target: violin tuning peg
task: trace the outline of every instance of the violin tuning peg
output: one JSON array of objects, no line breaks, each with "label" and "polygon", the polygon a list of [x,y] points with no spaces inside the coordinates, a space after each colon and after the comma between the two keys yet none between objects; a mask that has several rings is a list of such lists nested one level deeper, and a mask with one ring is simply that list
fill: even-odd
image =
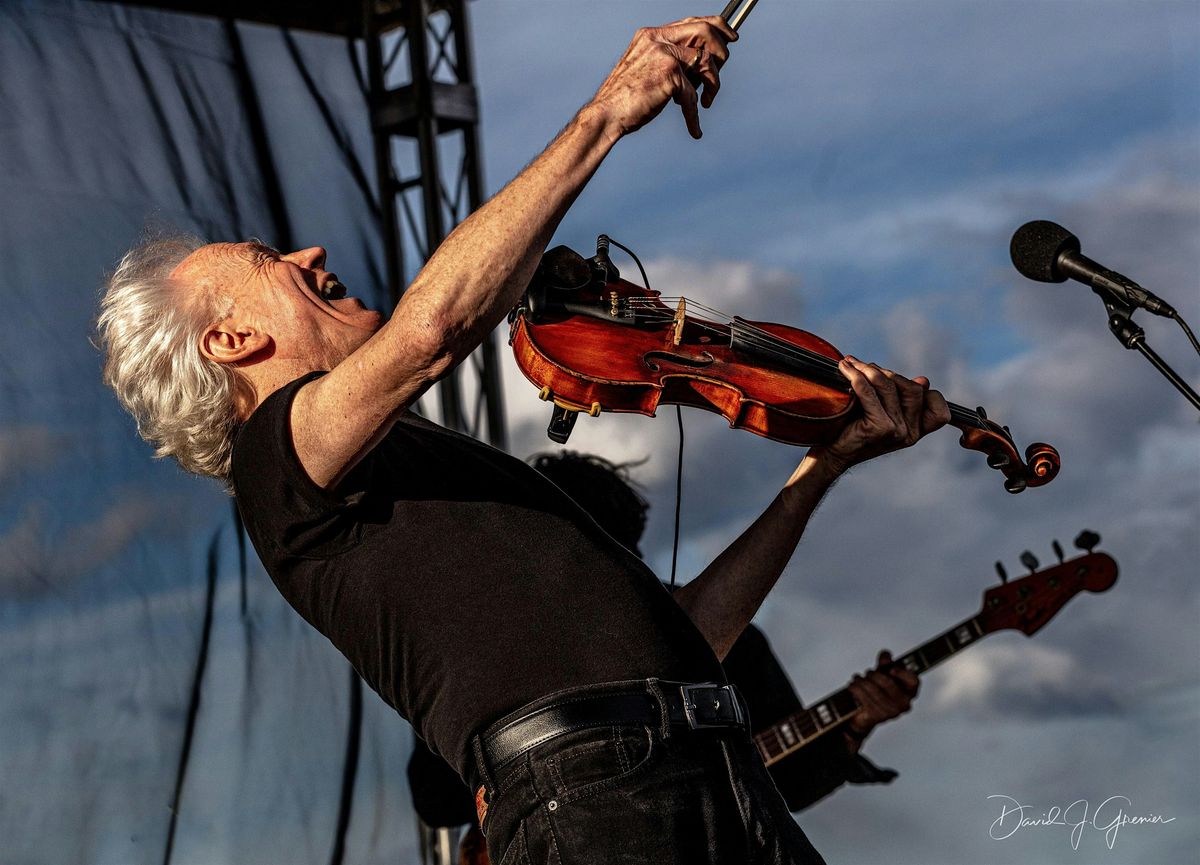
[{"label": "violin tuning peg", "polygon": [[1064,562],[1064,555],[1063,550],[1059,542],[1056,539],[1052,541],[1052,548],[1060,564]]},{"label": "violin tuning peg", "polygon": [[1100,541],[1100,536],[1093,531],[1084,529],[1074,540],[1074,546],[1079,549],[1084,550],[1091,553],[1094,548]]},{"label": "violin tuning peg", "polygon": [[1022,478],[1017,477],[1013,478],[1007,478],[1004,483],[1004,487],[1009,493],[1016,494],[1025,490],[1027,486],[1027,482]]},{"label": "violin tuning peg", "polygon": [[1006,584],[1008,580],[1008,576],[1005,568],[1001,561],[997,561],[995,564],[995,568],[1002,584]]},{"label": "violin tuning peg", "polygon": [[1026,550],[1020,555],[1020,560],[1023,565],[1030,570],[1031,573],[1036,572],[1040,562],[1038,560],[1031,551]]},{"label": "violin tuning peg", "polygon": [[986,462],[989,467],[998,470],[1007,467],[1011,461],[1008,455],[1002,452],[998,451],[987,455]]},{"label": "violin tuning peg", "polygon": [[976,406],[976,413],[981,420],[987,420],[987,415],[985,409],[981,406]]}]

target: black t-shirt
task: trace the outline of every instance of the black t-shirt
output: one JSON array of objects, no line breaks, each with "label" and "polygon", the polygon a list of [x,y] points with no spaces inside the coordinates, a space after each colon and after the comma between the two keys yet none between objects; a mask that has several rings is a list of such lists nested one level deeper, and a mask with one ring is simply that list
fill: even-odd
[{"label": "black t-shirt", "polygon": [[322,373],[311,373],[274,392],[240,428],[233,449],[232,478],[244,524],[269,575],[292,606],[346,655],[365,681],[405,718],[431,747],[465,777],[470,736],[489,722],[549,692],[584,684],[651,677],[689,681],[724,681],[722,670],[705,639],[642,562],[599,528],[570,498],[528,464],[406,412],[334,492],[325,492],[308,479],[291,445],[290,408],[295,391]]}]

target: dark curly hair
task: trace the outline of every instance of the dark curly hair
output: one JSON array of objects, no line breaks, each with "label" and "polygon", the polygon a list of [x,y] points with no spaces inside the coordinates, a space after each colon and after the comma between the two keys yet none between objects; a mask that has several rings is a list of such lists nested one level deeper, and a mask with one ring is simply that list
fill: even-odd
[{"label": "dark curly hair", "polygon": [[641,463],[615,464],[601,457],[568,450],[535,454],[528,459],[529,463],[571,497],[606,531],[620,543],[641,557],[639,543],[645,528],[649,504],[636,488],[628,470]]}]

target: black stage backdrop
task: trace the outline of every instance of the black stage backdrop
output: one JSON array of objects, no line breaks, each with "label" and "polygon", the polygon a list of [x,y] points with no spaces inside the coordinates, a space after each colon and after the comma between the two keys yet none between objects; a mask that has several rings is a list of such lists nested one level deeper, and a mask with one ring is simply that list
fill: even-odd
[{"label": "black stage backdrop", "polygon": [[[282,602],[238,532],[230,500],[212,483],[184,476],[172,463],[154,461],[100,378],[100,355],[89,342],[101,276],[140,235],[149,219],[218,239],[259,238],[282,247],[324,244],[343,282],[381,306],[380,249],[366,106],[352,46],[346,40],[98,3],[1,0],[0,9],[0,221],[5,332],[0,348],[0,857],[5,865],[192,863],[414,862],[415,833],[401,770],[412,738],[409,728],[372,695],[358,702],[349,664]],[[358,767],[349,804],[347,757]]]}]

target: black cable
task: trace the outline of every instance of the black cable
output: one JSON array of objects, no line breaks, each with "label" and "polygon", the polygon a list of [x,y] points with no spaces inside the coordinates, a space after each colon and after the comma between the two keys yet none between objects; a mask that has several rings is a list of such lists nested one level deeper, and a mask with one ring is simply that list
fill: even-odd
[{"label": "black cable", "polygon": [[1200,344],[1190,328],[1183,319],[1183,318],[1176,313],[1173,317],[1184,331],[1197,353],[1200,354]]},{"label": "black cable", "polygon": [[632,250],[620,243],[605,235],[600,236],[607,240],[612,244],[628,254],[635,262],[642,276],[644,287],[648,289],[650,288],[646,272],[640,260]]},{"label": "black cable", "polygon": [[676,585],[676,570],[680,533],[680,524],[682,489],[683,454],[684,436],[681,407],[676,403],[679,440],[677,470],[676,501],[670,586],[673,590]]},{"label": "black cable", "polygon": [[[673,590],[676,585],[676,575],[680,533],[684,434],[681,408],[677,403],[676,408],[679,439],[677,467],[676,500],[670,586]],[[598,239],[598,246],[606,243],[610,243],[628,254],[635,262],[642,276],[644,286],[648,291],[650,287],[646,272],[639,258],[632,250],[608,236],[601,234]]]}]

